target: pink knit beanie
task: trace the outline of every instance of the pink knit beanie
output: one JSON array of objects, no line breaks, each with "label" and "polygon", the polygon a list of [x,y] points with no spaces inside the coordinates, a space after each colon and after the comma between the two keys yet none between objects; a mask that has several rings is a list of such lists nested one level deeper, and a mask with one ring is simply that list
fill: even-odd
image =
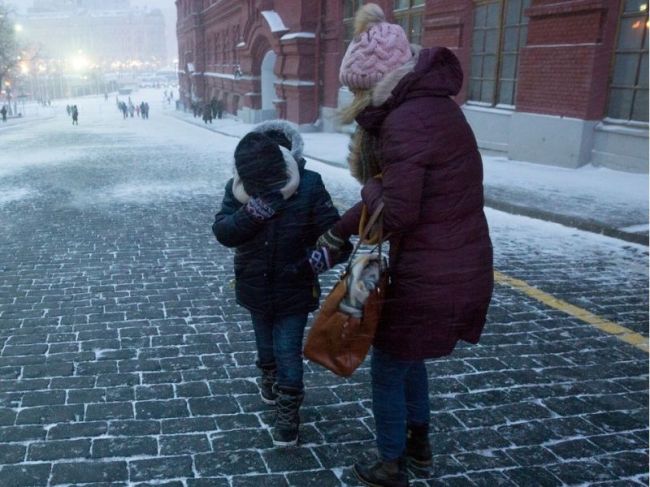
[{"label": "pink knit beanie", "polygon": [[370,3],[361,7],[357,12],[355,18],[355,35],[346,52],[341,64],[339,76],[340,82],[354,91],[370,89],[388,73],[400,67],[408,61],[412,56],[410,45],[406,35],[401,26],[386,22],[382,8],[375,4]]}]

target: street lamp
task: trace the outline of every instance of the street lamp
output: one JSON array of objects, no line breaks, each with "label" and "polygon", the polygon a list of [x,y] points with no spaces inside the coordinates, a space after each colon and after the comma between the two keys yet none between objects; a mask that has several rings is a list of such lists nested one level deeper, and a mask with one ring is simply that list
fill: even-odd
[{"label": "street lamp", "polygon": [[17,23],[16,25],[15,23],[14,29],[16,33],[21,33],[24,29],[22,25]]}]

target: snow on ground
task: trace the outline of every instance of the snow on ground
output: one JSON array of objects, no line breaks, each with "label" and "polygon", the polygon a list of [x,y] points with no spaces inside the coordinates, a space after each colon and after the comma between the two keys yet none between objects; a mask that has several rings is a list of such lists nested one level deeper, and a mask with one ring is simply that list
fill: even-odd
[{"label": "snow on ground", "polygon": [[[121,177],[108,178],[101,191],[80,197],[76,201],[103,203],[118,202],[142,203],[164,199],[185,199],[201,195],[214,196],[221,191],[232,171],[232,155],[238,142],[238,138],[196,128],[175,119],[179,117],[193,119],[192,115],[176,113],[173,106],[163,103],[162,90],[147,89],[135,92],[130,96],[134,102],[147,101],[151,106],[151,117],[148,121],[136,118],[124,120],[115,105],[115,96],[96,96],[56,102],[57,119],[40,124],[30,131],[20,130],[2,134],[7,144],[0,163],[0,182],[20,170],[53,164],[57,170],[69,161],[76,161],[79,170],[83,170],[83,164],[105,164],[107,172],[112,166],[112,161],[94,161],[92,154],[106,151],[110,146],[110,152],[116,159],[129,158],[142,169],[141,173],[125,174]],[[557,200],[568,194],[587,200],[597,196],[601,205],[627,205],[644,208],[647,215],[647,195],[648,175],[632,174],[591,167],[574,170],[485,157],[486,185],[501,186],[525,191],[532,186],[549,201]],[[574,247],[577,253],[586,242],[622,249],[631,247],[628,243],[553,224],[488,210],[488,216],[493,234],[507,235],[511,238],[539,242],[541,249],[567,250]],[[360,186],[345,168],[319,162],[308,157],[308,168],[320,172],[338,207],[343,210],[359,200]],[[325,160],[346,159],[349,136],[342,134],[304,133],[306,155],[314,154]],[[215,121],[213,126],[232,135],[242,135],[253,127],[231,118]],[[34,195],[35,189],[23,186],[3,192],[2,201],[13,201]],[[65,106],[68,102],[78,104],[80,112],[80,126],[69,126]],[[52,131],[55,123],[58,133],[47,149],[43,148],[43,138]],[[84,188],[69,188],[82,193]],[[163,162],[171,153],[172,161]]]},{"label": "snow on ground", "polygon": [[[75,158],[81,156],[81,151],[74,147],[68,147],[55,151],[50,148],[44,149],[24,149],[28,142],[32,137],[28,139],[24,139],[20,142],[22,149],[14,151],[7,149],[4,150],[4,155],[0,157],[0,177],[5,176],[28,169],[35,166],[52,165],[62,164]],[[15,138],[14,142],[18,143]]]},{"label": "snow on ground", "polygon": [[12,202],[26,199],[34,196],[34,192],[29,188],[16,188],[0,187],[0,205]]},{"label": "snow on ground", "polygon": [[349,134],[337,133],[304,133],[303,137],[305,144],[306,153],[322,160],[336,162],[345,166],[347,163],[348,147],[350,142],[350,138]]},{"label": "snow on ground", "polygon": [[[627,173],[588,165],[578,169],[572,169],[511,160],[502,157],[484,156],[484,179],[487,199],[497,202],[513,204],[523,207],[596,222],[602,225],[640,233],[647,233],[648,213],[648,174]],[[348,153],[349,135],[340,133],[320,133],[304,133],[305,147],[304,152],[306,156],[330,162],[345,167]],[[211,130],[239,138],[252,129],[254,125],[242,123],[232,116],[205,126]],[[173,116],[205,127],[200,117],[195,118],[190,113],[174,112]]]},{"label": "snow on ground", "polygon": [[614,203],[631,203],[648,208],[648,174],[639,174],[613,170],[606,168],[589,165],[574,169],[510,160],[502,157],[484,156],[485,174],[485,183],[492,185],[513,185],[525,188],[534,187],[545,192],[550,197],[557,195],[561,196],[568,191],[576,197],[597,194],[604,200]]},{"label": "snow on ground", "polygon": [[598,220],[604,218],[611,220],[615,226],[626,227],[647,224],[648,218],[648,191],[649,179],[648,174],[628,173],[589,165],[576,169],[571,169],[511,160],[501,157],[484,156],[485,184],[489,194],[498,197],[505,194],[513,203],[535,206],[550,211],[562,207],[562,213],[587,219]]},{"label": "snow on ground", "polygon": [[200,195],[217,195],[217,188],[201,181],[191,180],[177,180],[172,182],[137,182],[115,185],[108,192],[103,194],[99,197],[97,202],[106,202],[113,201],[143,203],[158,199],[190,199]]},{"label": "snow on ground", "polygon": [[[648,248],[642,245],[633,244],[617,239],[581,230],[554,223],[489,209],[485,210],[496,252],[507,246],[526,245],[527,248],[535,249],[536,254],[550,258],[554,255],[561,256],[572,261],[579,261],[587,255],[593,253],[607,255],[613,265],[615,257],[621,265],[634,267],[635,272],[647,273],[647,257]],[[347,169],[335,167],[310,159],[307,167],[320,173],[328,189],[333,195],[338,208],[347,208],[360,198],[360,184],[351,177]],[[635,262],[628,259],[632,255],[642,258]]]}]

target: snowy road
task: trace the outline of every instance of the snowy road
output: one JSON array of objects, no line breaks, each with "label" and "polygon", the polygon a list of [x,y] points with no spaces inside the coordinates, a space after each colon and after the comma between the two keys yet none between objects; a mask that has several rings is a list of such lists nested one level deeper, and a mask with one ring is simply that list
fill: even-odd
[{"label": "snowy road", "polygon": [[[367,367],[346,382],[309,366],[303,445],[288,456],[271,447],[265,425],[271,414],[255,394],[254,342],[245,314],[233,303],[231,252],[216,245],[209,229],[230,172],[231,155],[238,140],[192,126],[164,114],[160,93],[149,89],[141,95],[152,105],[150,120],[122,119],[113,99],[79,99],[80,125],[73,128],[62,107],[55,118],[1,129],[0,138],[0,445],[0,485],[48,485],[109,482],[118,486],[165,480],[170,485],[354,485],[349,472],[350,456],[373,451]],[[647,484],[648,354],[518,289],[498,284],[481,346],[460,348],[452,357],[430,364],[436,480],[420,480],[421,485],[569,485],[624,480],[622,485]],[[647,337],[648,309],[648,248],[544,222],[488,210],[497,270],[570,304]],[[337,204],[344,208],[356,201],[359,187],[344,170],[310,160],[309,167],[321,173]]]}]

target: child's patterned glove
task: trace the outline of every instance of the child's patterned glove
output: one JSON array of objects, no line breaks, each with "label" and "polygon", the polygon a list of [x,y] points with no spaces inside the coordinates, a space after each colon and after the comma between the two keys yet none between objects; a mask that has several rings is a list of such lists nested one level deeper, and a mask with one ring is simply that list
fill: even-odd
[{"label": "child's patterned glove", "polygon": [[308,252],[308,262],[314,274],[319,274],[328,270],[336,263],[336,258],[328,248],[324,246],[320,246]]},{"label": "child's patterned glove", "polygon": [[284,199],[280,192],[274,192],[258,197],[252,197],[244,207],[244,210],[253,218],[258,221],[264,221],[273,217],[279,209]]}]

